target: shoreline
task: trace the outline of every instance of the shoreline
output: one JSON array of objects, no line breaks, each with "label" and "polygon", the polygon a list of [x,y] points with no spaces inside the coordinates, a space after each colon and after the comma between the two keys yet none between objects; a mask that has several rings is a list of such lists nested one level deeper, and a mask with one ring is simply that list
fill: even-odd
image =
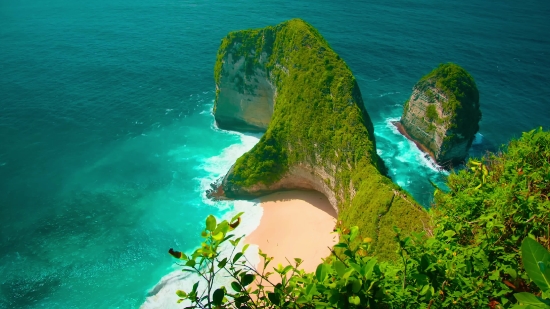
[{"label": "shoreline", "polygon": [[[276,267],[279,263],[284,266],[295,263],[294,258],[300,258],[304,261],[299,268],[309,272],[314,272],[323,259],[330,255],[330,248],[339,241],[337,235],[332,233],[337,221],[337,214],[326,197],[321,193],[314,191],[302,191],[295,190],[278,192],[260,198],[260,204],[263,209],[263,214],[257,228],[244,239],[246,243],[257,246],[270,257],[275,257],[267,268]],[[258,269],[262,264],[257,264]]]},{"label": "shoreline", "polygon": [[399,132],[409,140],[413,142],[420,150],[429,155],[432,160],[437,163],[437,162],[433,153],[426,147],[417,141],[412,138],[406,131],[402,124],[398,121],[392,121],[391,123],[396,127]]}]

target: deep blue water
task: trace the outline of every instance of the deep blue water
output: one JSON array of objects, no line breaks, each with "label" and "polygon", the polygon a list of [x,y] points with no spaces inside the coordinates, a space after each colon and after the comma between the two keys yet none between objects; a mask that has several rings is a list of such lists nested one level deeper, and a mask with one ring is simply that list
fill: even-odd
[{"label": "deep blue water", "polygon": [[229,31],[275,24],[299,16],[314,25],[348,64],[358,79],[368,112],[374,122],[379,152],[390,168],[392,177],[427,207],[433,191],[427,179],[442,182],[446,176],[436,171],[409,142],[394,132],[388,120],[398,118],[415,82],[440,63],[452,61],[461,65],[473,75],[479,87],[483,117],[474,154],[499,147],[528,129],[550,125],[550,3],[545,0],[522,1],[457,1],[413,0],[345,2],[337,1],[220,1],[98,0],[94,1],[40,0],[4,0],[0,2],[0,308],[137,308],[144,300],[148,289],[173,268],[167,248],[189,249],[197,244],[200,224],[209,212],[221,216],[228,205],[206,204],[201,193],[208,181],[225,172],[230,162],[252,144],[248,137],[215,129],[210,111],[214,94],[213,67],[219,42]]}]

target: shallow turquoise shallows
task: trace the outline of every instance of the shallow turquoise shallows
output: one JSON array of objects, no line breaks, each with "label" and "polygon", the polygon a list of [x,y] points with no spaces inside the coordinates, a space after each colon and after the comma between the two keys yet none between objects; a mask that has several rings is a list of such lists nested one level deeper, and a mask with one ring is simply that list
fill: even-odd
[{"label": "shallow turquoise shallows", "polygon": [[392,127],[391,120],[397,120],[415,82],[440,63],[452,61],[466,68],[475,78],[480,92],[483,117],[472,153],[478,155],[487,150],[495,150],[524,131],[540,126],[550,128],[550,3],[546,0],[520,1],[442,1],[428,0],[404,1],[288,1],[60,0],[1,0],[0,5],[0,308],[139,308],[151,288],[174,268],[167,249],[189,250],[197,245],[204,218],[211,213],[221,217],[233,204],[207,202],[203,193],[211,181],[222,175],[240,154],[252,147],[257,137],[216,130],[211,113],[215,91],[213,68],[219,41],[231,30],[272,25],[297,16],[314,25],[350,67],[358,80],[368,112],[373,119],[379,152],[389,168],[391,177],[428,208],[433,191],[428,179],[441,184],[446,177]]}]

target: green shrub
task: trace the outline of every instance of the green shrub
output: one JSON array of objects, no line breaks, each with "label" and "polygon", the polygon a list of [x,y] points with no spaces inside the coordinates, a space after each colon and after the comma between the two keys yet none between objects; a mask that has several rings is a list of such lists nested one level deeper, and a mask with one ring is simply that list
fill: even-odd
[{"label": "green shrub", "polygon": [[439,118],[436,109],[435,105],[431,104],[427,106],[426,112],[426,116],[429,120],[430,121],[437,121]]}]

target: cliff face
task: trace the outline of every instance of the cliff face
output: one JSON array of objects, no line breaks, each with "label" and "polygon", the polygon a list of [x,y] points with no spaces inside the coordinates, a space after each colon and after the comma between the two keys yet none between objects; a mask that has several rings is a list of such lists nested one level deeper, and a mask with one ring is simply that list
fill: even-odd
[{"label": "cliff face", "polygon": [[[256,146],[237,160],[229,172],[208,194],[213,198],[251,198],[286,189],[312,189],[325,194],[337,212],[341,222],[345,227],[359,226],[363,237],[374,238],[377,252],[381,258],[395,258],[395,245],[392,241],[392,226],[396,225],[406,231],[418,231],[428,224],[427,213],[406,193],[384,176],[385,166],[377,154],[372,122],[364,107],[360,90],[350,70],[344,62],[313,27],[301,20],[295,19],[278,25],[257,30],[240,31],[231,33],[222,41],[215,68],[215,78],[218,89],[214,114],[220,125],[225,117],[231,119],[229,127],[235,129],[243,125],[261,128],[263,123],[269,123],[265,133]],[[258,117],[252,110],[261,111]],[[271,122],[267,116],[272,111]]]},{"label": "cliff face", "polygon": [[[221,71],[216,81],[216,96],[214,112],[216,123],[221,128],[242,131],[265,131],[273,113],[275,89],[269,78],[265,63],[269,56],[266,52],[262,50],[258,56],[255,50],[248,50],[242,47],[242,43],[234,41],[227,48],[222,55]],[[240,52],[241,47],[246,51]],[[252,62],[258,61],[257,66]]]},{"label": "cliff face", "polygon": [[421,146],[424,151],[428,152],[437,163],[443,166],[457,165],[464,161],[478,129],[481,116],[479,105],[479,94],[473,78],[463,69],[457,65],[449,63],[441,65],[423,78],[414,86],[411,97],[405,104],[403,114],[400,122],[407,135]]}]

